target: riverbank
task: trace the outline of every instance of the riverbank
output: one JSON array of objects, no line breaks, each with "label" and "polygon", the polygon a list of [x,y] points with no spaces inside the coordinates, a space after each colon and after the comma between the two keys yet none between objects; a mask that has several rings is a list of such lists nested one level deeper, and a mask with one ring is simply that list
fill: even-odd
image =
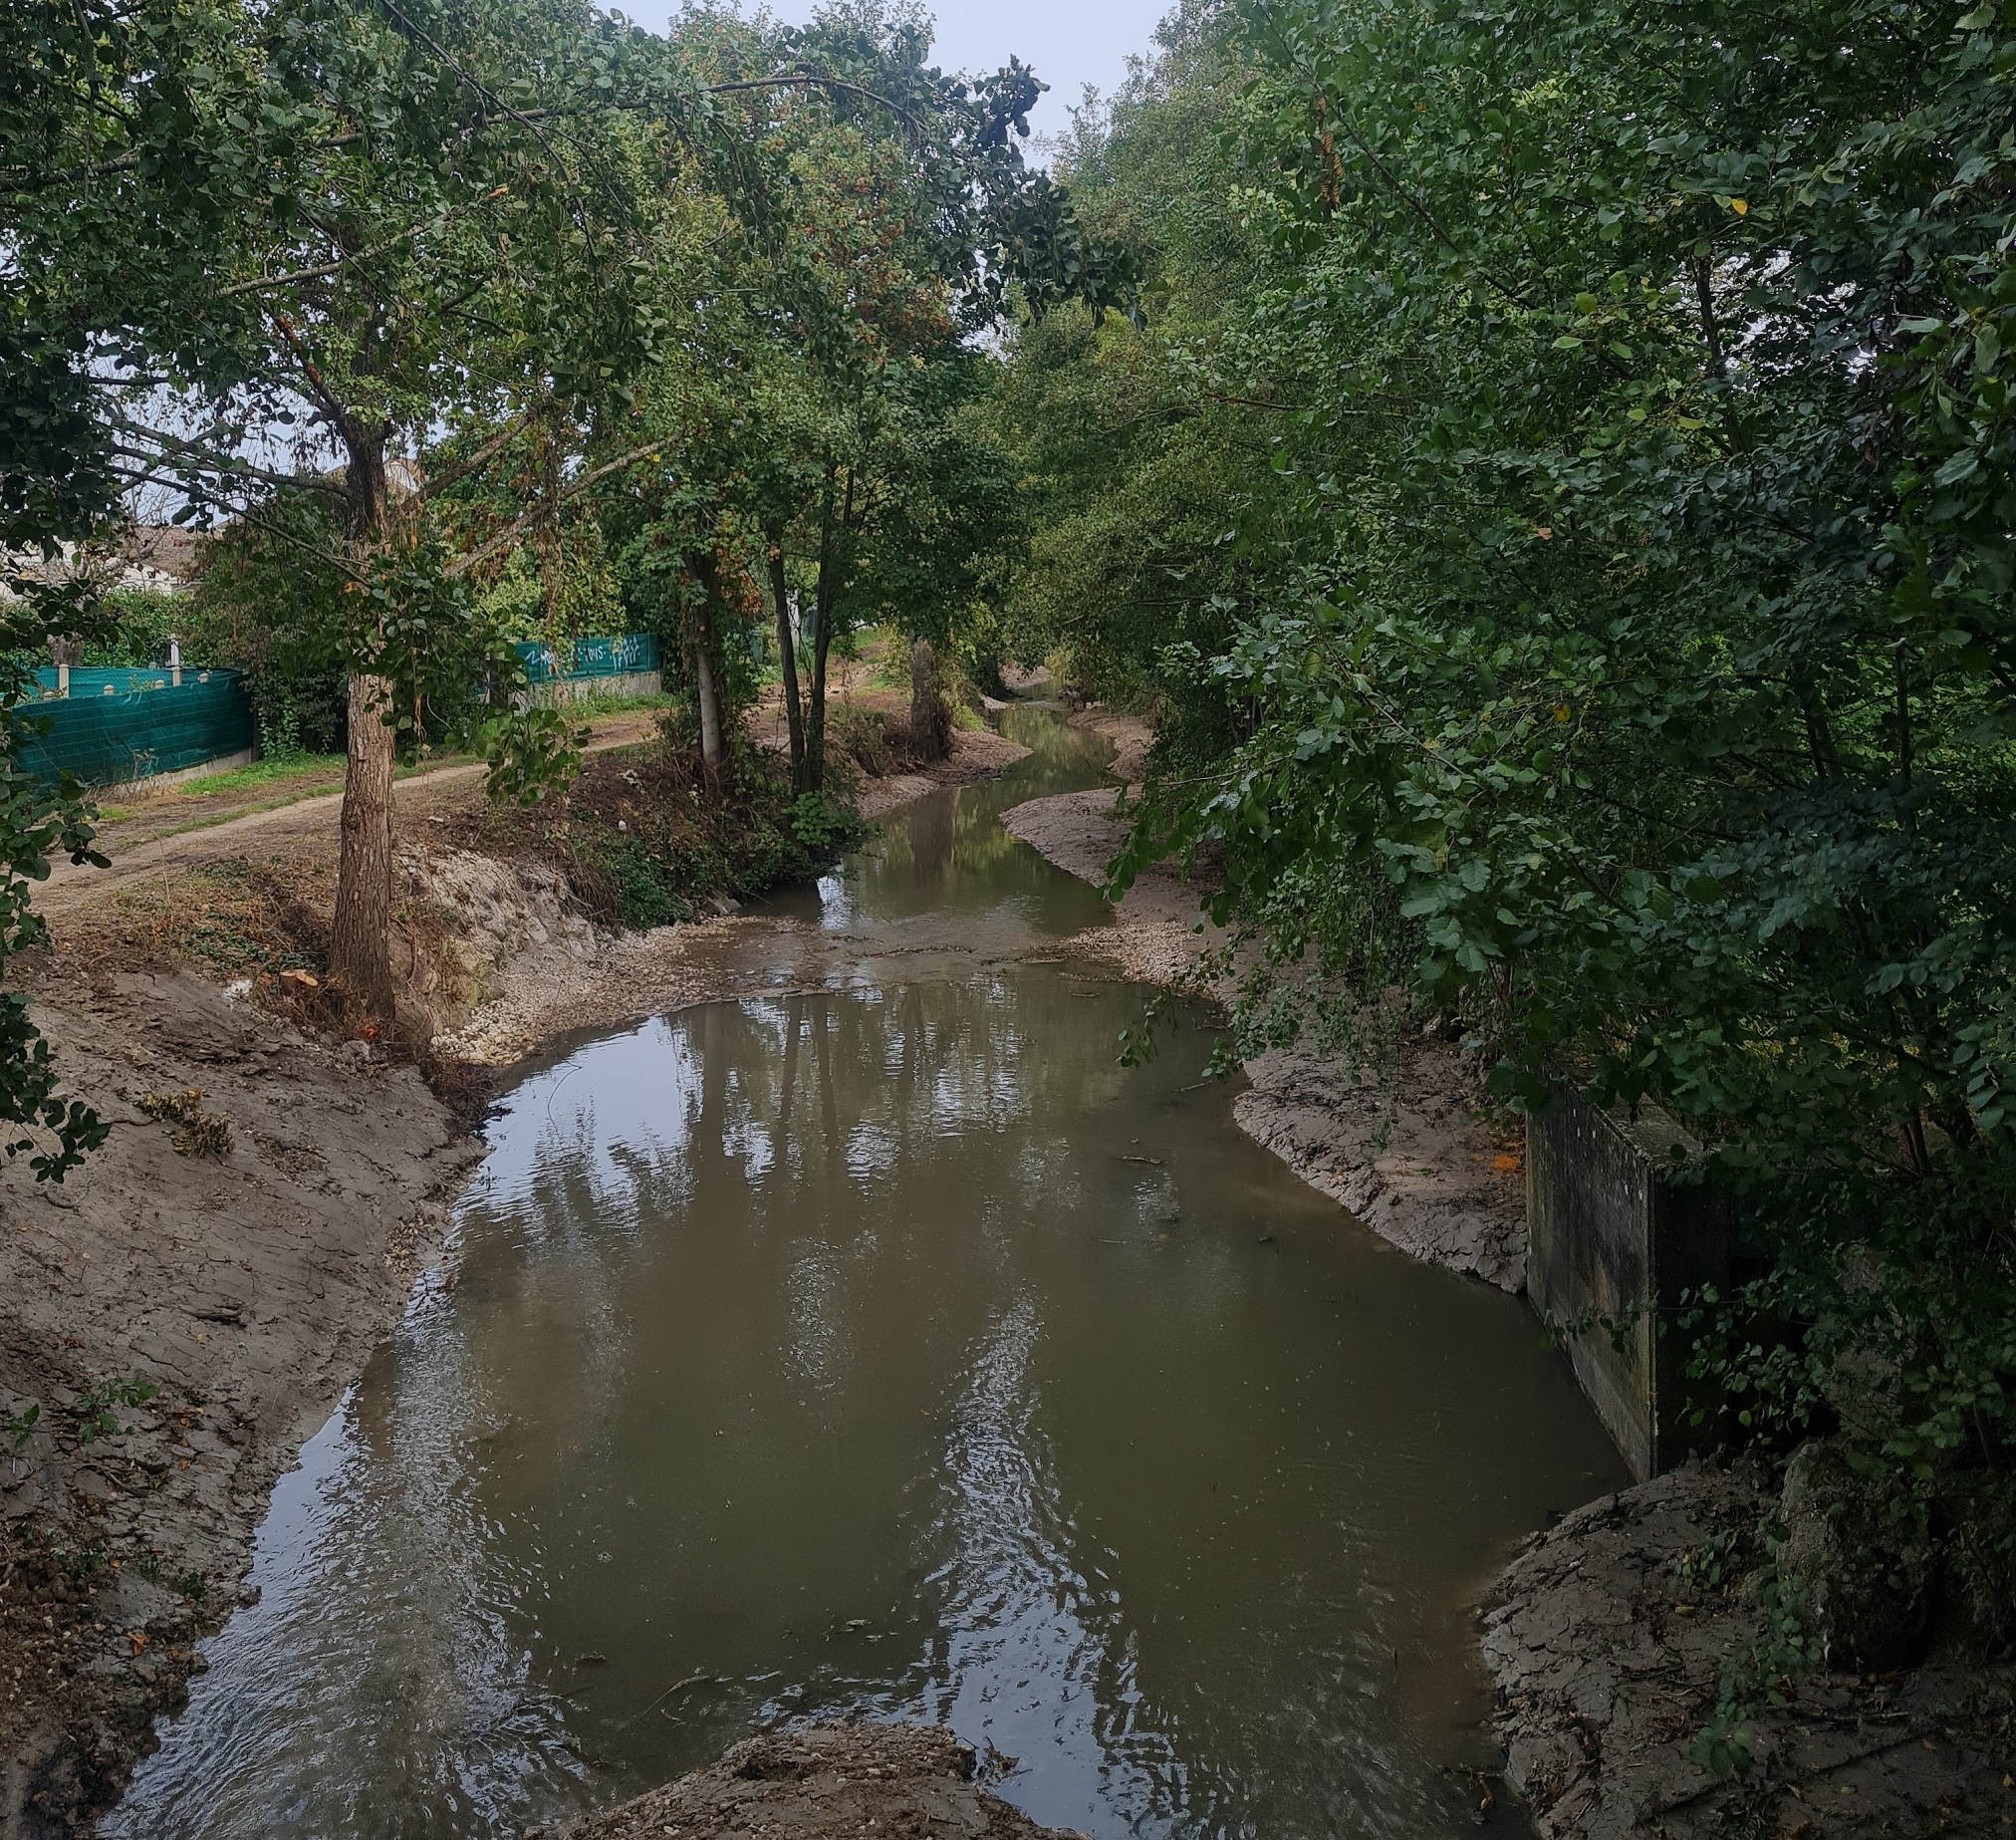
[{"label": "riverbank", "polygon": [[480,1150],[416,1072],[308,1033],[185,972],[69,971],[59,965],[37,978],[35,1012],[72,1090],[92,1102],[112,1129],[108,1143],[60,1186],[39,1187],[18,1163],[0,1173],[0,1820],[6,1838],[79,1832],[118,1795],[158,1714],[177,1710],[200,1661],[192,1645],[238,1601],[271,1486],[394,1323],[410,1286],[435,1257],[448,1206]]},{"label": "riverbank", "polygon": [[[1487,1113],[1475,1065],[1450,1043],[1429,1039],[1410,1044],[1395,1070],[1351,1072],[1331,1057],[1300,1048],[1271,1050],[1245,1066],[1249,1086],[1234,1102],[1235,1120],[1307,1183],[1410,1255],[1464,1272],[1515,1294],[1525,1288],[1523,1138]],[[1226,940],[1199,920],[1202,888],[1159,866],[1141,873],[1113,910],[1112,922],[1075,936],[1070,949],[1114,963],[1127,977],[1230,1001],[1232,980],[1211,957]],[[1005,828],[1062,869],[1097,887],[1126,835],[1116,787],[1029,801],[1004,815]],[[1091,708],[1071,719],[1116,743],[1115,774],[1137,774],[1152,736],[1138,717]]]},{"label": "riverbank", "polygon": [[1806,1840],[1875,1835],[2006,1834],[2016,1822],[2016,1675],[1948,1660],[1866,1677],[1821,1667],[1771,1680],[1772,1701],[1751,1728],[1752,1767],[1740,1780],[1716,1775],[1694,1759],[1694,1739],[1714,1714],[1724,1666],[1758,1637],[1759,1613],[1733,1552],[1752,1541],[1770,1503],[1753,1468],[1694,1464],[1584,1506],[1535,1539],[1504,1574],[1483,1624],[1483,1650],[1498,1694],[1507,1782],[1529,1804],[1540,1840],[1607,1840],[1608,1836],[1781,1835]]},{"label": "riverbank", "polygon": [[[1759,1636],[1760,1613],[1732,1551],[1753,1541],[1771,1506],[1754,1471],[1696,1464],[1583,1506],[1531,1541],[1491,1590],[1480,1642],[1497,1700],[1508,1786],[1529,1806],[1540,1840],[1606,1840],[1636,1834],[1841,1836],[2008,1832],[2016,1820],[2016,1674],[1953,1662],[1878,1677],[1817,1670],[1773,1683],[1779,1704],[1756,1721],[1752,1771],[1735,1781],[1695,1762],[1694,1741],[1714,1713],[1725,1664]],[[1233,1103],[1236,1121],[1301,1177],[1403,1251],[1518,1293],[1524,1286],[1525,1236],[1520,1136],[1491,1125],[1471,1065],[1448,1043],[1410,1043],[1397,1068],[1377,1082],[1301,1050],[1271,1051],[1245,1067],[1251,1086]],[[1229,1000],[1233,992],[1196,920],[1200,889],[1159,868],[1142,875],[1114,910],[1112,924],[1078,935],[1071,948],[1119,964],[1128,976]],[[1005,814],[1006,826],[1060,867],[1097,886],[1125,836],[1114,790],[1034,800]],[[1072,719],[1127,743],[1131,760],[1143,759],[1149,736],[1133,717],[1089,710]]]},{"label": "riverbank", "polygon": [[[401,881],[394,939],[404,1041],[396,1055],[320,1029],[319,933],[333,888],[335,805],[307,802],[132,846],[101,881],[70,874],[45,891],[58,948],[16,963],[69,1088],[111,1124],[110,1141],[60,1187],[39,1187],[17,1163],[0,1181],[0,1840],[84,1832],[117,1799],[159,1714],[179,1711],[201,1660],[194,1645],[238,1604],[273,1483],[354,1381],[437,1256],[449,1206],[482,1149],[469,1133],[495,1067],[566,1031],[730,995],[765,981],[763,936],[780,923],[723,918],[636,933],[591,920],[551,862],[456,847],[485,814],[474,775],[441,773],[403,782],[396,816]],[[1002,737],[959,731],[949,760],[893,784],[869,783],[871,809],[882,814],[939,786],[999,771],[1025,751]]]}]

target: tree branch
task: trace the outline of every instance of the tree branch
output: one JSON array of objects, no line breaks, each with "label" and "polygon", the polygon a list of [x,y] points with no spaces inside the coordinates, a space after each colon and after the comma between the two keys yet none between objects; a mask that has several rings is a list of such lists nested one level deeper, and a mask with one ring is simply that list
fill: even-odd
[{"label": "tree branch", "polygon": [[633,449],[572,480],[553,500],[536,506],[506,524],[475,548],[452,561],[443,572],[450,578],[456,578],[510,546],[543,515],[565,503],[601,480],[640,460],[655,458],[665,445],[664,441],[655,441]]}]

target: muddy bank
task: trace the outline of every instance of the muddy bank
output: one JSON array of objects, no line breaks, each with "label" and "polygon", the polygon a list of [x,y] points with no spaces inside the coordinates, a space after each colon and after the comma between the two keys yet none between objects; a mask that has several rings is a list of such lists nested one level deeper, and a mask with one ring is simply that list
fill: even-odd
[{"label": "muddy bank", "polygon": [[11,1430],[0,1446],[0,1836],[74,1833],[116,1798],[158,1713],[178,1709],[197,1660],[190,1646],[237,1602],[270,1488],[395,1319],[413,1278],[426,1264],[476,1149],[414,1071],[372,1061],[363,1047],[318,1040],[188,974],[49,975],[35,988],[35,1018],[55,1047],[68,1084],[112,1125],[110,1141],[60,1187],[37,1187],[24,1166],[0,1172],[0,1408]]},{"label": "muddy bank", "polygon": [[[1754,1769],[1740,1781],[1715,1776],[1692,1759],[1694,1741],[1715,1711],[1724,1663],[1758,1634],[1760,1610],[1738,1581],[1749,1569],[1714,1555],[1754,1536],[1768,1506],[1750,1472],[1697,1465],[1587,1505],[1535,1539],[1496,1584],[1481,1643],[1497,1695],[1508,1785],[1530,1804],[1541,1840],[1618,1840],[1627,1835],[1851,1835],[2008,1832],[2016,1822],[2016,1677],[2009,1672],[1942,1666],[1869,1679],[1823,1671],[1779,1683],[1787,1702],[1760,1724]],[[1526,1243],[1519,1135],[1488,1124],[1472,1066],[1452,1046],[1430,1038],[1408,1045],[1397,1066],[1376,1081],[1304,1050],[1272,1051],[1247,1066],[1252,1088],[1234,1102],[1236,1121],[1299,1175],[1402,1249],[1515,1292],[1523,1288]],[[1113,924],[1072,941],[1135,976],[1228,998],[1231,992],[1196,926],[1197,891],[1163,870],[1142,877],[1115,911]],[[1124,837],[1113,791],[1040,799],[1006,814],[1007,827],[1067,871],[1097,885]]]},{"label": "muddy bank", "polygon": [[559,1830],[535,1828],[526,1840],[640,1840],[673,1834],[688,1840],[728,1840],[761,1834],[837,1840],[866,1832],[945,1840],[1076,1840],[1035,1823],[981,1786],[979,1763],[973,1749],[942,1728],[853,1724],[764,1733],[737,1745],[713,1765],[604,1813]]},{"label": "muddy bank", "polygon": [[931,766],[866,782],[856,803],[862,817],[872,822],[940,787],[962,784],[997,773],[1027,757],[1029,749],[990,728],[952,730],[946,758]]},{"label": "muddy bank", "polygon": [[1715,1575],[1709,1538],[1749,1535],[1766,1505],[1750,1470],[1693,1465],[1579,1509],[1541,1537],[1504,1573],[1482,1642],[1500,1700],[1508,1783],[1530,1803],[1541,1840],[1598,1840],[1631,1834],[1838,1836],[2007,1833],[2016,1819],[2016,1699],[2012,1672],[1931,1666],[1884,1677],[1817,1671],[1780,1682],[1787,1703],[1759,1721],[1751,1773],[1739,1783],[1714,1776],[1691,1758],[1694,1737],[1713,1714],[1723,1661],[1756,1633],[1758,1612],[1740,1586],[1729,1589]]},{"label": "muddy bank", "polygon": [[[1516,1293],[1525,1287],[1525,1234],[1519,1135],[1493,1126],[1482,1110],[1474,1067],[1450,1044],[1429,1039],[1412,1045],[1390,1074],[1351,1073],[1329,1057],[1299,1049],[1269,1051],[1245,1067],[1251,1087],[1234,1101],[1234,1116],[1244,1130],[1308,1182],[1399,1248]],[[1227,999],[1230,982],[1205,957],[1224,937],[1199,923],[1200,889],[1163,867],[1139,875],[1114,910],[1112,925],[1078,935],[1072,949],[1113,962],[1128,977]],[[1094,790],[1031,801],[1005,814],[1005,826],[1059,867],[1097,886],[1126,835],[1116,790]],[[1088,710],[1073,721],[1109,735],[1121,750],[1115,765],[1143,758],[1148,734],[1136,717]]]}]

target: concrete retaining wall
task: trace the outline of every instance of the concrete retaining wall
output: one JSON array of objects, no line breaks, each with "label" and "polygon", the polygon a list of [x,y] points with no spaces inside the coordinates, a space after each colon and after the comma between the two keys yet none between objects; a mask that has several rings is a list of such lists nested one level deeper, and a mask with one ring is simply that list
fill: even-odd
[{"label": "concrete retaining wall", "polygon": [[1668,1313],[1683,1288],[1725,1279],[1727,1262],[1726,1197],[1689,1174],[1696,1147],[1669,1119],[1649,1106],[1630,1120],[1601,1112],[1565,1088],[1527,1125],[1528,1289],[1536,1310],[1557,1324],[1592,1319],[1565,1344],[1576,1376],[1636,1476],[1642,1481],[1684,1454],[1682,1346],[1658,1333],[1661,1305]]},{"label": "concrete retaining wall", "polygon": [[660,694],[662,686],[661,671],[648,671],[591,677],[558,677],[533,685],[524,698],[527,705],[547,707],[566,706],[596,697],[632,698]]}]

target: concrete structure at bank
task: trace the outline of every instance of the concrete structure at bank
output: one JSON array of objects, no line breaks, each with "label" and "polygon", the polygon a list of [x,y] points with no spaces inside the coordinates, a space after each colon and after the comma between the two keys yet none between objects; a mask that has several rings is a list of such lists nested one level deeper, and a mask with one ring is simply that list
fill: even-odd
[{"label": "concrete structure at bank", "polygon": [[1629,1116],[1599,1110],[1565,1085],[1527,1125],[1526,1200],[1529,1240],[1527,1283],[1533,1306],[1561,1335],[1575,1375],[1638,1481],[1677,1462],[1686,1452],[1689,1407],[1683,1339],[1664,1331],[1684,1293],[1727,1280],[1729,1212],[1727,1194],[1702,1178],[1699,1147],[1656,1107],[1641,1106]]}]

